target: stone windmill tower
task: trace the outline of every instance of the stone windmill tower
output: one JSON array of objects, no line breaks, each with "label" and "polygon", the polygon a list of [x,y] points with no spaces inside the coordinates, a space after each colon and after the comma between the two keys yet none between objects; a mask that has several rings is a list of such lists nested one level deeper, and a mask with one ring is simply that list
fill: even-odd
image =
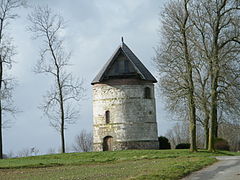
[{"label": "stone windmill tower", "polygon": [[100,71],[92,82],[93,88],[93,147],[94,151],[99,151],[131,149],[158,149],[158,140],[157,131],[156,114],[154,90],[154,85],[157,81],[141,62],[122,40],[122,43]]}]

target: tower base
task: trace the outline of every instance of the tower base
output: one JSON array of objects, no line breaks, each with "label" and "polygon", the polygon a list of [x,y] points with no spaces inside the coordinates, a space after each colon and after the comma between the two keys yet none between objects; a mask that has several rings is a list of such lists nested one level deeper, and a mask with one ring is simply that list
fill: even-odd
[{"label": "tower base", "polygon": [[[133,141],[117,142],[113,142],[111,150],[113,151],[120,150],[137,149],[155,149],[159,149],[159,142],[154,140],[148,140],[144,141]],[[103,143],[94,143],[93,146],[93,151],[103,151]]]}]

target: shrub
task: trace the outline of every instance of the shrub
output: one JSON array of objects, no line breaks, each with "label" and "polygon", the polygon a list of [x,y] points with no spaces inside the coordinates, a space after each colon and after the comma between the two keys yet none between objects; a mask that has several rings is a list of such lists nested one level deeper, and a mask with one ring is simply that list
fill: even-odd
[{"label": "shrub", "polygon": [[225,139],[219,138],[215,139],[215,141],[214,146],[216,150],[224,150],[229,151],[230,149],[230,147],[228,143]]},{"label": "shrub", "polygon": [[168,139],[166,137],[162,136],[160,136],[159,138],[158,136],[159,145],[159,149],[171,149],[171,146]]},{"label": "shrub", "polygon": [[177,147],[174,149],[190,149],[190,144],[188,143],[181,143],[175,146]]}]

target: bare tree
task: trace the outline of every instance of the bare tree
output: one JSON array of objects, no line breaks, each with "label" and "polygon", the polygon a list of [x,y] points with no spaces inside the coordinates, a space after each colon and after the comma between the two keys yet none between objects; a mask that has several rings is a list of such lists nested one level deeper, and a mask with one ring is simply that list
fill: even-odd
[{"label": "bare tree", "polygon": [[185,121],[181,121],[183,122],[176,123],[175,126],[168,130],[166,134],[165,135],[169,140],[171,144],[171,147],[174,148],[175,148],[177,144],[184,143],[188,143],[189,141],[189,132],[188,134],[189,123]]},{"label": "bare tree", "polygon": [[73,146],[74,151],[79,152],[88,152],[92,151],[93,136],[92,133],[89,133],[85,131],[87,130],[82,130],[79,135],[76,136],[75,140],[75,144]]},{"label": "bare tree", "polygon": [[38,148],[34,147],[33,146],[30,150],[32,157],[33,155],[36,156],[40,154],[40,150]]},{"label": "bare tree", "polygon": [[73,77],[72,73],[68,73],[67,69],[69,66],[70,53],[66,53],[66,52],[63,46],[63,40],[60,35],[61,32],[64,28],[64,22],[63,18],[59,15],[55,14],[49,7],[36,7],[32,13],[28,17],[31,23],[29,30],[34,33],[34,38],[42,39],[43,45],[41,52],[41,57],[36,66],[35,71],[37,73],[43,73],[48,75],[53,78],[53,85],[44,98],[44,102],[41,107],[45,115],[49,118],[51,126],[55,128],[60,133],[61,137],[61,141],[62,153],[65,153],[65,144],[64,131],[66,128],[66,124],[73,124],[77,119],[79,115],[79,108],[76,103],[80,101],[83,95],[82,81]]},{"label": "bare tree", "polygon": [[236,96],[236,92],[238,94],[240,89],[239,78],[239,65],[240,37],[240,30],[239,32],[240,24],[239,15],[240,5],[238,0],[218,0],[214,1],[208,0],[202,0],[193,2],[192,20],[197,33],[198,40],[195,44],[198,48],[198,50],[203,52],[202,57],[207,60],[210,74],[209,73],[210,81],[210,107],[209,111],[210,123],[209,142],[208,151],[214,151],[214,140],[217,136],[218,119],[219,119],[221,115],[219,112],[221,108],[224,113],[230,110],[235,113],[239,111],[239,97]]},{"label": "bare tree", "polygon": [[32,156],[36,156],[40,154],[40,150],[38,148],[34,147],[30,148],[25,148],[21,150],[17,153],[17,157],[25,157]]},{"label": "bare tree", "polygon": [[219,137],[220,137],[228,141],[230,146],[230,150],[235,151],[239,151],[240,149],[240,123],[234,123],[224,122],[219,124]]},{"label": "bare tree", "polygon": [[189,18],[189,12],[188,8],[189,4],[189,0],[183,0],[181,1],[172,1],[166,6],[162,15],[162,34],[164,38],[160,46],[156,52],[157,54],[155,61],[158,69],[161,75],[160,80],[161,85],[163,89],[164,94],[167,95],[169,101],[168,101],[171,105],[172,109],[176,110],[175,105],[180,104],[175,101],[181,102],[188,109],[183,112],[187,112],[187,114],[190,124],[189,128],[190,132],[190,145],[191,143],[190,151],[197,151],[196,144],[196,108],[194,94],[193,68],[194,60],[191,45],[190,37],[192,33],[192,25]]},{"label": "bare tree", "polygon": [[56,154],[57,152],[55,148],[51,147],[47,150],[47,154]]},{"label": "bare tree", "polygon": [[25,148],[21,150],[17,153],[17,157],[26,157],[31,156],[31,149],[27,148]]},{"label": "bare tree", "polygon": [[9,151],[7,154],[7,158],[14,158],[15,156],[15,155],[13,151]]},{"label": "bare tree", "polygon": [[[210,96],[211,98],[210,91],[210,83],[209,78],[210,80],[209,74],[208,67],[204,60],[202,59],[197,61],[197,64],[194,65],[195,75],[194,74],[195,84],[195,94],[194,94],[196,101],[196,110],[197,108],[196,114],[197,122],[203,127],[204,131],[204,137],[205,141],[204,145],[205,149],[208,149],[209,130],[210,108]],[[200,54],[199,57],[202,57]]]},{"label": "bare tree", "polygon": [[15,19],[17,17],[16,10],[16,9],[20,7],[24,4],[24,0],[1,0],[0,3],[0,159],[4,158],[3,157],[3,142],[2,131],[4,122],[3,119],[3,114],[6,113],[14,113],[16,110],[14,106],[13,105],[12,96],[12,92],[14,85],[13,81],[12,83],[12,79],[7,73],[10,68],[11,69],[13,61],[13,57],[15,54],[15,48],[12,43],[12,38],[8,36],[8,24],[9,24],[11,20]]},{"label": "bare tree", "polygon": [[[179,115],[184,119],[182,115],[186,114],[190,117],[189,105],[188,104],[191,96],[195,103],[196,120],[199,121],[204,128],[206,140],[205,145],[210,151],[214,151],[214,140],[217,136],[218,128],[218,123],[222,120],[228,120],[233,121],[232,117],[239,117],[240,113],[240,100],[239,96],[240,84],[240,60],[239,56],[240,46],[240,36],[239,1],[233,0],[218,0],[214,1],[210,0],[177,0],[170,3],[164,11],[168,13],[163,14],[163,41],[162,45],[157,51],[157,67],[160,73],[160,81],[163,94],[166,95],[169,109]],[[188,44],[188,49],[192,72],[192,79],[194,83],[189,83],[190,75],[186,61],[186,50],[184,40],[185,38]],[[188,13],[187,26],[181,26],[184,18],[184,4],[187,4]],[[189,88],[193,84],[193,97]],[[186,39],[184,36],[185,31]],[[236,121],[238,118],[234,118]]]},{"label": "bare tree", "polygon": [[[189,139],[190,139],[188,131],[189,127],[189,121],[181,121],[177,123],[170,129],[169,129],[165,135],[169,140],[171,144],[171,147],[174,148],[179,144],[182,143],[189,143]],[[204,137],[203,128],[201,128],[201,125],[197,124],[197,138],[196,136],[197,142],[197,147],[199,148],[203,148],[204,144]]]}]

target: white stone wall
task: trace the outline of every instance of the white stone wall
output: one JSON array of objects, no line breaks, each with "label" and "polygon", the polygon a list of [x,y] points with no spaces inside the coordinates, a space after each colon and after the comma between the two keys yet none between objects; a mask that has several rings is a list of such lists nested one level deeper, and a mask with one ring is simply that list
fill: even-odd
[{"label": "white stone wall", "polygon": [[[147,84],[137,84],[133,85],[129,84],[123,85],[111,84],[113,85],[101,84],[95,84],[93,87],[93,123],[94,125],[93,130],[94,140],[94,144],[102,144],[104,137],[108,136],[112,136],[115,143],[119,142],[134,141],[157,141],[157,132],[156,115],[154,90],[154,86],[151,82]],[[144,99],[144,88],[148,86],[151,90],[151,99]],[[106,110],[110,112],[110,123],[106,125],[105,114]]]}]

